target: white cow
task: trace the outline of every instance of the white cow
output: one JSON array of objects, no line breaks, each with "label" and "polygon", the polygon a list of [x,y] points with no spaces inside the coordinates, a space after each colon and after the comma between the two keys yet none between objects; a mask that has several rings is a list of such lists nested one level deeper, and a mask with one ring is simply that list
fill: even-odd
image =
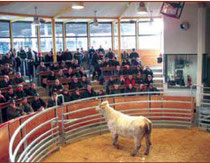
[{"label": "white cow", "polygon": [[122,113],[113,109],[113,108],[109,106],[109,101],[105,101],[98,105],[96,109],[97,110],[105,117],[108,127],[111,132],[112,136],[113,144],[119,150],[119,146],[117,142],[118,140],[118,136],[122,136],[132,138],[134,138],[135,146],[134,151],[130,155],[135,156],[140,148],[143,137],[145,137],[146,143],[146,148],[145,155],[148,155],[150,149],[151,141],[150,136],[151,138],[152,125],[151,121],[145,117],[141,116],[129,116]]}]

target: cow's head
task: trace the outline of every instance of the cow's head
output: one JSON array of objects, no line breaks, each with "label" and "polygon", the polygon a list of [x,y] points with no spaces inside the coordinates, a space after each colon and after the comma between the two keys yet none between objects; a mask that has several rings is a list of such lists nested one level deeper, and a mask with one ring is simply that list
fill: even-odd
[{"label": "cow's head", "polygon": [[100,112],[100,113],[104,113],[105,110],[108,106],[109,108],[109,102],[107,101],[105,101],[101,103],[96,107],[96,110]]}]

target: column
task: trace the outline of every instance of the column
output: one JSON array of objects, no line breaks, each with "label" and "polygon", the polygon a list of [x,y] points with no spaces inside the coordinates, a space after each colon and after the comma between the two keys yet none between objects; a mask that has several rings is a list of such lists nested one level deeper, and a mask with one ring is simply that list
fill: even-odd
[{"label": "column", "polygon": [[[12,49],[14,48],[13,37],[12,24],[11,20],[10,23],[10,45]],[[17,48],[16,50],[18,50]]]},{"label": "column", "polygon": [[56,19],[52,18],[52,37],[53,41],[52,39],[53,45],[53,59],[54,63],[57,62],[57,58],[56,49],[56,37],[55,36],[56,32],[55,29],[56,31],[55,24],[55,20]]},{"label": "column", "polygon": [[63,51],[67,50],[66,49],[66,27],[65,29],[66,24],[64,23],[62,24],[63,34]]},{"label": "column", "polygon": [[121,65],[121,32],[120,23],[121,19],[118,19],[118,60]]}]

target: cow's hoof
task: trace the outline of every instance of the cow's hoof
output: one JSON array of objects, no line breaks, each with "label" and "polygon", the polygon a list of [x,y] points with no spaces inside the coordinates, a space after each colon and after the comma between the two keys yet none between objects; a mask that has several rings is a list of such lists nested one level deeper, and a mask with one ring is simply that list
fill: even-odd
[{"label": "cow's hoof", "polygon": [[136,153],[131,153],[132,158],[133,157],[136,156]]},{"label": "cow's hoof", "polygon": [[149,152],[145,152],[144,155],[149,155]]}]

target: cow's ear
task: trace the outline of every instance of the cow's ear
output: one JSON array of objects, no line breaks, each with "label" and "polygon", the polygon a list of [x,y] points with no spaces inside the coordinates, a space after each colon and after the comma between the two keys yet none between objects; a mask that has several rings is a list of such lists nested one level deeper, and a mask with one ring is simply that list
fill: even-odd
[{"label": "cow's ear", "polygon": [[100,108],[104,108],[108,106],[109,106],[109,102],[107,101],[103,101],[105,102],[102,102],[100,106],[102,107]]}]

